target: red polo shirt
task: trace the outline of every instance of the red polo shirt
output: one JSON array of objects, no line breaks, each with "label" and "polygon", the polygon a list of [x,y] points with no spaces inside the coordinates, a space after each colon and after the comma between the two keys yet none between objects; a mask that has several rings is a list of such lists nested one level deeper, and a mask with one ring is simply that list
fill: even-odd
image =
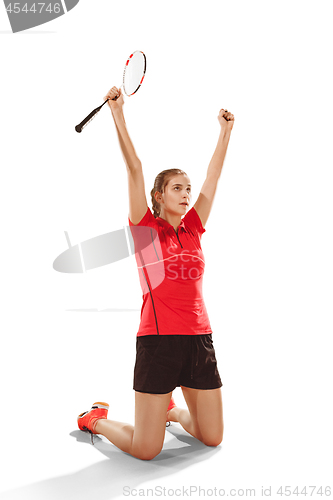
[{"label": "red polo shirt", "polygon": [[205,264],[200,242],[202,234],[206,232],[196,211],[193,206],[183,218],[176,232],[171,224],[159,217],[155,218],[149,208],[139,224],[135,225],[129,219],[136,252],[136,258],[143,295],[143,304],[141,310],[141,319],[137,336],[154,335],[195,335],[212,333],[211,327],[202,295],[202,283]]}]

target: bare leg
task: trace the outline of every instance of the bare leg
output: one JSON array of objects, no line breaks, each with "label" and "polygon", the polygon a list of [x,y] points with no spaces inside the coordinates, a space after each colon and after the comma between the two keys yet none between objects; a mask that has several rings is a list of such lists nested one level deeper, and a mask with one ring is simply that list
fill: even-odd
[{"label": "bare leg", "polygon": [[223,436],[223,419],[222,396],[221,389],[205,390],[200,390],[182,387],[182,389],[189,411],[176,407],[172,409],[168,412],[169,421],[179,422],[187,432],[209,446],[217,446],[222,442]]},{"label": "bare leg", "polygon": [[155,457],[161,451],[164,442],[166,415],[167,409],[172,393],[164,394],[150,394],[135,392],[135,426],[117,421],[102,419],[98,420],[95,428],[95,432],[104,436],[116,446],[123,451],[143,460],[149,460]]}]

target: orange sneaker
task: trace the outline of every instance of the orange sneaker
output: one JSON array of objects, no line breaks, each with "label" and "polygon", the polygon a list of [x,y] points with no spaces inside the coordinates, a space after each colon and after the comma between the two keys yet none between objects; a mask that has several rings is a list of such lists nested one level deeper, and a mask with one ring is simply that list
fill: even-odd
[{"label": "orange sneaker", "polygon": [[80,414],[77,419],[79,429],[83,431],[89,432],[92,434],[96,434],[94,429],[95,429],[96,424],[99,419],[106,419],[108,414],[109,406],[107,403],[101,402],[95,402],[92,407],[90,411],[87,411]]},{"label": "orange sneaker", "polygon": [[171,397],[169,405],[167,411],[168,412],[173,408],[176,406],[175,402],[173,398],[174,397]]}]

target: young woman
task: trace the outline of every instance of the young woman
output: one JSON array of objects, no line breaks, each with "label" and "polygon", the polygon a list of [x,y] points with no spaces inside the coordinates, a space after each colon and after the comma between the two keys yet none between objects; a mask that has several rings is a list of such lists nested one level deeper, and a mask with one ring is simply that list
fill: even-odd
[{"label": "young woman", "polygon": [[[153,228],[158,236],[153,245],[157,258],[155,263],[147,263],[137,254],[138,269],[143,290],[143,301],[140,326],[137,335],[137,353],[134,374],[135,406],[135,426],[107,419],[108,403],[95,403],[90,411],[79,414],[78,423],[80,429],[95,434],[101,434],[123,451],[143,460],[150,460],[160,453],[164,442],[166,421],[179,422],[186,431],[208,446],[218,446],[223,439],[222,383],[218,372],[212,338],[212,332],[202,295],[202,282],[204,263],[200,242],[212,205],[235,117],[227,110],[221,109],[218,116],[221,129],[217,145],[207,171],[207,175],[198,198],[193,207],[188,211],[191,197],[190,178],[181,170],[175,169],[165,170],[157,176],[151,192],[154,216],[147,204],[142,167],[128,133],[123,113],[123,97],[120,89],[113,87],[105,97],[111,110],[128,174],[129,202],[129,222],[131,227]],[[177,386],[181,387],[188,409],[182,409],[176,406],[171,393]]]}]

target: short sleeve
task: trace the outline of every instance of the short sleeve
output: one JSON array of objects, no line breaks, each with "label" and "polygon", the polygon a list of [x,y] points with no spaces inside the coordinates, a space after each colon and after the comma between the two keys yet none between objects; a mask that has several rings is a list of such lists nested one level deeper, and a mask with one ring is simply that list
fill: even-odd
[{"label": "short sleeve", "polygon": [[183,218],[185,226],[189,228],[192,232],[196,232],[201,237],[202,234],[206,231],[202,224],[201,220],[197,212],[193,206]]},{"label": "short sleeve", "polygon": [[129,225],[132,226],[146,226],[155,227],[156,225],[156,220],[151,211],[149,207],[148,207],[146,212],[144,216],[140,221],[138,224],[134,225],[128,217]]}]

